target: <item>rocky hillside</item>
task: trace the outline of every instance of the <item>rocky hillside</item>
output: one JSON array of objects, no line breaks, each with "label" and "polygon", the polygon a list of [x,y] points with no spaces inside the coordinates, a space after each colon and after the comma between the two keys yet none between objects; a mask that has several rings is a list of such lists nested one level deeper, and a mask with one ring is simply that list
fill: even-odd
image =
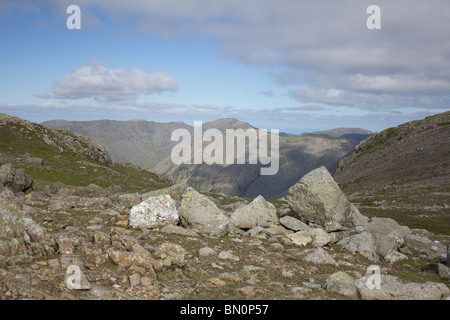
[{"label": "rocky hillside", "polygon": [[352,155],[341,160],[335,173],[334,177],[346,194],[351,199],[360,205],[361,210],[366,213],[393,217],[411,226],[427,228],[434,231],[450,234],[450,111],[417,121],[410,122],[394,128],[390,128],[375,134],[358,145]]},{"label": "rocky hillside", "polygon": [[[184,182],[201,191],[248,197],[255,197],[260,194],[269,199],[281,198],[287,194],[287,189],[300,179],[302,175],[315,168],[322,165],[326,166],[330,171],[334,171],[339,160],[353,150],[357,143],[353,137],[338,137],[337,134],[343,135],[352,133],[357,134],[369,134],[364,129],[341,129],[314,135],[310,134],[305,134],[298,136],[280,136],[280,170],[276,176],[263,176],[259,175],[261,165],[176,165],[171,161],[170,152],[177,143],[170,140],[172,131],[178,128],[188,130],[193,138],[193,128],[181,122],[165,123],[148,122],[143,120],[125,121],[112,121],[108,120],[94,121],[75,121],[53,120],[42,124],[50,127],[66,129],[78,134],[84,135],[105,146],[114,161],[124,161],[146,168],[152,167],[151,171],[161,175],[165,175],[176,182]],[[202,124],[204,130],[213,128],[225,133],[225,129],[256,129],[249,124],[232,118],[226,118]]]},{"label": "rocky hillside", "polygon": [[[306,174],[288,190],[287,200],[267,201],[261,196],[251,199],[200,192],[183,184],[168,186],[151,173],[130,165],[106,164],[51,144],[53,130],[18,119],[3,116],[0,131],[0,300],[33,299],[88,299],[193,300],[250,299],[254,300],[335,299],[369,300],[374,299],[450,299],[450,237],[408,227],[392,219],[365,216],[348,200],[327,169],[322,166]],[[181,310],[165,310],[176,317]]]},{"label": "rocky hillside", "polygon": [[[108,187],[126,191],[149,191],[169,185],[156,175],[129,164],[119,163],[113,163],[108,153],[103,146],[92,142],[87,138],[64,130],[54,130],[41,125],[18,118],[0,114],[0,165],[9,164],[15,167],[6,166],[2,173],[4,177],[17,175],[17,181],[24,180],[27,175],[33,177],[34,185],[43,186],[53,186],[57,183],[75,186],[87,186],[93,183],[104,188]],[[14,191],[19,191],[22,186],[16,186]],[[27,184],[28,188],[31,182]]]},{"label": "rocky hillside", "polygon": [[[164,300],[185,299],[190,300],[253,299],[257,300],[334,299],[448,299],[450,294],[448,282],[450,278],[447,248],[449,238],[399,225],[393,219],[365,218],[347,200],[326,169],[322,167],[309,173],[291,188],[286,202],[273,204],[260,197],[247,200],[234,197],[208,196],[180,184],[144,194],[118,194],[114,190],[97,187],[71,187],[58,185],[48,188],[15,193],[8,187],[0,188],[0,299],[152,299]],[[168,310],[167,314],[178,314],[181,310]]]}]

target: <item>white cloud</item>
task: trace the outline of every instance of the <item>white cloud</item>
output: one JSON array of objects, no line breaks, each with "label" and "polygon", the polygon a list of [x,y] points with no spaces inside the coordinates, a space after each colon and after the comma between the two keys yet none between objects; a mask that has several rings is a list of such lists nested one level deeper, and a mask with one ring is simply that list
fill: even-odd
[{"label": "white cloud", "polygon": [[134,99],[143,94],[148,94],[161,93],[165,91],[176,91],[178,88],[177,80],[172,76],[163,72],[156,72],[149,74],[139,69],[135,68],[129,73],[122,69],[110,69],[98,62],[91,62],[90,65],[77,69],[67,76],[62,80],[53,82],[53,91],[45,94],[36,94],[35,96],[43,98],[72,99],[93,98],[97,101],[117,101]]},{"label": "white cloud", "polygon": [[[334,105],[347,102],[358,108],[358,101],[373,98],[364,94],[373,93],[381,94],[376,99],[379,107],[384,108],[386,103],[394,107],[393,101],[403,102],[391,95],[411,95],[402,99],[407,101],[418,95],[422,95],[418,100],[423,100],[448,103],[449,99],[445,95],[450,94],[450,25],[448,21],[450,10],[447,0],[436,0],[432,1],[414,0],[403,1],[377,0],[381,9],[382,29],[371,31],[366,28],[367,8],[374,1],[366,0],[315,1],[307,0],[237,0],[215,1],[191,0],[169,1],[151,1],[137,0],[125,2],[117,0],[105,1],[79,0],[79,5],[87,10],[96,7],[111,21],[119,24],[127,18],[133,18],[136,30],[168,38],[188,36],[208,37],[220,41],[223,53],[247,64],[276,67],[278,71],[272,73],[277,84],[306,84],[317,89],[314,93],[325,92],[325,97],[317,96],[318,100],[312,101],[313,94],[305,88],[303,94],[292,95],[299,100],[302,95],[308,97],[304,102],[319,102],[328,101]],[[59,1],[57,6],[64,6],[71,1]],[[350,96],[355,93],[360,96],[355,99]]]}]

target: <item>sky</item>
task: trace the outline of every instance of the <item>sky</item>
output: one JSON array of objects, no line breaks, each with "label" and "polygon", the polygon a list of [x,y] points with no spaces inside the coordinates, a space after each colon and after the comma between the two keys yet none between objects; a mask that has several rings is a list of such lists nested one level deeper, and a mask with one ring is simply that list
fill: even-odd
[{"label": "sky", "polygon": [[[450,7],[447,0],[176,0],[69,0],[0,0],[0,112],[37,122],[56,119],[75,120],[111,119],[116,120],[142,119],[159,122],[182,121],[190,125],[195,121],[210,121],[222,118],[237,118],[259,128],[296,134],[339,127],[360,127],[376,132],[403,123],[450,110]],[[378,5],[380,29],[369,29],[366,22],[375,16],[367,10],[370,5]],[[74,21],[73,11],[66,12],[70,5],[78,5],[80,29],[70,29],[66,24]]]}]

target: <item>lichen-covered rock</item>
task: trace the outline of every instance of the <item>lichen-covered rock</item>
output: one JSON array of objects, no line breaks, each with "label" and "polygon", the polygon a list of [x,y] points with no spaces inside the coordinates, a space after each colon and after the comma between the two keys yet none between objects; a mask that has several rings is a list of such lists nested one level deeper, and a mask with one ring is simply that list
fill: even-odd
[{"label": "lichen-covered rock", "polygon": [[175,201],[168,195],[163,195],[156,197],[151,197],[137,205],[132,207],[130,211],[129,222],[129,226],[136,228],[158,228],[168,224],[178,224],[179,218],[177,210],[175,205]]},{"label": "lichen-covered rock", "polygon": [[192,188],[187,188],[186,192],[183,194],[180,207],[178,211],[182,225],[185,227],[190,228],[200,234],[203,234],[217,236],[221,236],[226,233],[228,224],[230,223],[228,216],[221,211],[212,201]]},{"label": "lichen-covered rock", "polygon": [[275,206],[271,203],[267,202],[262,196],[258,196],[249,204],[245,206],[239,208],[231,215],[230,220],[233,225],[237,228],[244,229],[250,229],[256,226],[265,227],[269,227],[274,224],[278,223],[278,219]]},{"label": "lichen-covered rock", "polygon": [[334,231],[346,228],[353,228],[359,226],[365,226],[368,219],[359,213],[358,209],[348,201],[342,191],[326,168],[322,166],[310,172],[301,178],[300,181],[289,189],[287,199],[289,206],[297,217],[304,222],[312,222],[322,227],[327,231]]}]

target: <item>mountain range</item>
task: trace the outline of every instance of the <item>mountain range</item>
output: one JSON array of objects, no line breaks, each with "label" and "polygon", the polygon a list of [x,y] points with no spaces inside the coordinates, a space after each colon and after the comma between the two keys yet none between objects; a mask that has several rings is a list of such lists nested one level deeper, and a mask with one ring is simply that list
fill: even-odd
[{"label": "mountain range", "polygon": [[[71,132],[89,137],[93,141],[102,145],[107,149],[113,161],[127,162],[148,169],[160,175],[170,177],[173,181],[184,182],[201,191],[248,197],[254,197],[261,195],[268,199],[280,198],[286,195],[288,188],[300,179],[303,175],[317,167],[322,165],[332,172],[336,169],[339,160],[350,153],[362,139],[373,134],[369,131],[357,128],[341,128],[333,130],[308,134],[294,135],[284,134],[279,136],[279,151],[280,167],[277,175],[263,176],[260,173],[261,164],[235,164],[227,165],[187,164],[175,165],[170,157],[172,148],[177,145],[178,141],[171,141],[171,133],[176,129],[185,129],[193,136],[195,128],[182,122],[159,123],[151,121],[140,120],[122,121],[103,120],[93,121],[76,121],[54,120],[42,123],[47,127],[67,130]],[[224,133],[226,129],[257,129],[250,124],[233,118],[225,118],[201,124],[203,131],[210,129],[217,129]]]}]

